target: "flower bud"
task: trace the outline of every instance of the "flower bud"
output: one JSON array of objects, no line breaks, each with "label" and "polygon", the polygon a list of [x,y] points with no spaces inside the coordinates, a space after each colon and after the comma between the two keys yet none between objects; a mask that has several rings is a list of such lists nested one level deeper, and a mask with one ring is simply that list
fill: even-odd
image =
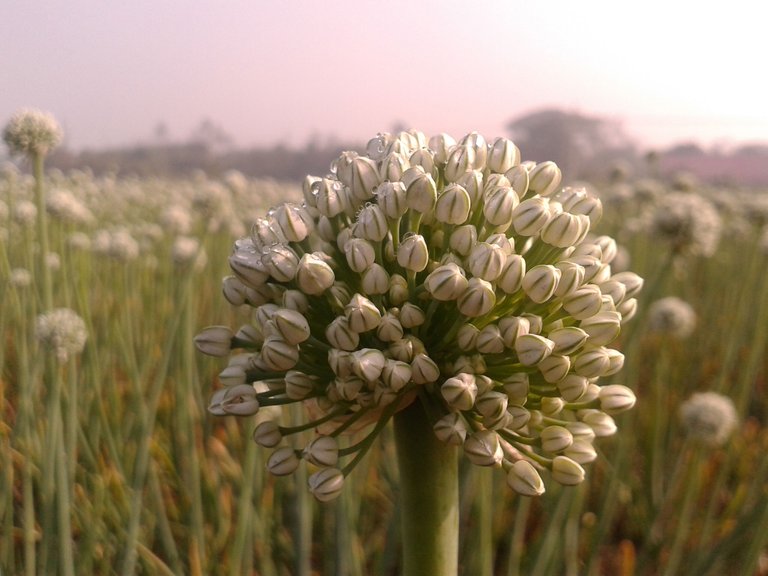
[{"label": "flower bud", "polygon": [[509,470],[507,474],[507,484],[516,492],[524,496],[539,496],[545,492],[545,487],[542,479],[534,467],[530,462],[521,459],[515,462]]},{"label": "flower bud", "polygon": [[408,206],[406,199],[406,189],[404,184],[398,180],[394,182],[385,182],[378,187],[376,194],[376,199],[377,203],[387,217],[393,220],[397,220],[406,213]]},{"label": "flower bud", "polygon": [[335,276],[333,271],[329,265],[321,258],[314,254],[304,254],[298,264],[296,272],[296,280],[301,291],[308,295],[319,295],[332,286],[335,280]]},{"label": "flower bud", "polygon": [[397,252],[397,261],[399,265],[407,270],[415,272],[420,272],[425,269],[429,261],[429,253],[428,248],[423,236],[417,234],[413,234],[403,239]]},{"label": "flower bud", "polygon": [[346,201],[345,194],[342,183],[336,179],[323,178],[314,184],[314,189],[316,192],[315,206],[320,213],[328,218],[332,218],[344,212]]},{"label": "flower bud", "polygon": [[282,308],[274,314],[273,319],[282,337],[290,344],[299,344],[309,338],[310,334],[310,330],[309,325],[306,319],[301,313],[288,309]]},{"label": "flower bud", "polygon": [[463,256],[468,255],[477,241],[477,231],[475,226],[467,224],[457,227],[451,234],[449,238],[449,245],[452,250]]},{"label": "flower bud", "polygon": [[363,292],[370,295],[375,295],[386,294],[389,289],[389,275],[384,267],[376,263],[374,263],[362,273],[361,283]]},{"label": "flower bud", "polygon": [[580,439],[574,438],[573,443],[563,451],[563,455],[569,458],[579,464],[586,464],[592,462],[597,459],[597,454],[591,442],[584,439]]},{"label": "flower bud", "polygon": [[344,251],[347,262],[349,266],[354,272],[361,273],[373,264],[375,260],[375,252],[371,242],[362,238],[351,238],[344,244]]},{"label": "flower bud", "polygon": [[338,461],[339,451],[338,444],[335,438],[330,436],[316,436],[305,448],[303,452],[304,458],[309,462],[317,466],[324,467],[331,467],[336,465]]},{"label": "flower bud", "polygon": [[392,305],[399,306],[408,300],[409,296],[407,281],[404,277],[398,274],[392,274],[390,277],[390,282],[388,294],[389,300]]},{"label": "flower bud", "polygon": [[560,185],[562,178],[562,174],[559,168],[554,162],[546,161],[535,165],[533,169],[529,171],[529,182],[528,193],[532,195],[537,194],[544,197],[552,195]]},{"label": "flower bud", "polygon": [[559,483],[567,486],[576,485],[584,481],[585,475],[584,469],[575,461],[565,456],[560,455],[554,458],[552,464],[552,478]]},{"label": "flower bud", "polygon": [[388,235],[388,224],[386,216],[382,209],[377,204],[369,204],[362,208],[358,214],[357,220],[354,226],[353,232],[356,237],[376,242],[382,241]]},{"label": "flower bud", "polygon": [[437,199],[434,213],[437,221],[448,224],[461,225],[468,219],[471,208],[471,200],[469,194],[461,185],[453,183],[445,187]]},{"label": "flower bud", "polygon": [[592,409],[578,411],[578,416],[581,421],[591,427],[597,437],[606,437],[615,434],[617,430],[616,424],[611,416],[599,410]]},{"label": "flower bud", "polygon": [[513,405],[509,404],[507,410],[508,418],[506,428],[513,431],[521,429],[528,424],[531,418],[531,413],[521,405]]},{"label": "flower bud", "polygon": [[541,196],[535,196],[522,201],[518,204],[513,211],[512,216],[512,224],[517,234],[525,236],[534,236],[538,234],[550,219],[549,199]]},{"label": "flower bud", "polygon": [[527,271],[522,280],[522,287],[528,297],[533,301],[537,303],[544,303],[553,297],[562,273],[559,269],[551,265],[537,265]]},{"label": "flower bud", "polygon": [[635,395],[628,387],[621,385],[607,385],[600,388],[599,397],[601,409],[605,413],[610,415],[617,414],[630,409],[635,405],[636,399]]},{"label": "flower bud", "polygon": [[494,140],[489,149],[487,160],[487,167],[493,172],[503,174],[520,163],[520,150],[513,142],[503,137],[499,137]]},{"label": "flower bud", "polygon": [[506,346],[512,350],[515,346],[516,342],[519,336],[530,333],[530,323],[528,319],[522,317],[508,316],[499,320],[498,324],[501,336]]},{"label": "flower bud", "polygon": [[249,384],[241,384],[229,387],[218,390],[212,395],[209,406],[209,412],[215,415],[223,415],[250,416],[256,414],[259,409],[259,402],[257,397],[257,393],[253,386]]},{"label": "flower bud", "polygon": [[401,325],[405,328],[413,328],[422,325],[425,321],[426,317],[424,311],[419,307],[407,301],[400,310],[399,318]]},{"label": "flower bud", "polygon": [[623,354],[617,350],[613,349],[607,349],[607,353],[609,361],[609,366],[607,371],[602,375],[609,376],[615,374],[620,371],[623,367],[625,358]]},{"label": "flower bud", "polygon": [[622,324],[630,320],[635,316],[638,307],[638,303],[636,298],[627,298],[622,303],[617,306],[617,312],[621,313],[622,319]]},{"label": "flower bud", "polygon": [[319,502],[328,502],[338,497],[343,488],[344,480],[344,476],[342,472],[335,468],[323,468],[309,477],[308,482],[310,491]]},{"label": "flower bud", "polygon": [[502,414],[506,413],[508,402],[508,398],[506,394],[498,391],[490,390],[477,397],[475,403],[475,407],[480,414],[486,419],[494,420],[500,418]]},{"label": "flower bud", "polygon": [[232,386],[246,383],[246,373],[243,367],[235,365],[236,366],[228,366],[219,373],[219,380],[223,386]]},{"label": "flower bud", "polygon": [[563,298],[563,308],[572,316],[578,320],[584,320],[593,316],[599,312],[602,304],[602,294],[599,287],[593,284],[586,284],[579,287]]},{"label": "flower bud", "polygon": [[484,196],[483,213],[487,221],[495,226],[508,225],[512,220],[513,211],[519,202],[517,195],[511,186],[497,186],[486,192]]},{"label": "flower bud", "polygon": [[555,347],[554,352],[558,354],[567,355],[571,354],[579,349],[586,342],[588,335],[583,329],[573,326],[568,326],[551,330],[547,337],[555,343]]},{"label": "flower bud", "polygon": [[[619,272],[611,276],[611,280],[621,282],[626,287],[625,298],[632,298],[638,295],[643,286],[644,280],[638,275],[629,271]],[[620,302],[616,302],[617,306]]]},{"label": "flower bud", "polygon": [[368,199],[373,195],[373,191],[381,182],[375,161],[371,159],[357,154],[353,152],[344,152],[340,158],[338,164],[337,176],[350,190],[352,196],[358,200],[363,201]]},{"label": "flower bud", "polygon": [[456,263],[450,263],[438,267],[426,277],[424,284],[425,287],[435,300],[442,301],[450,301],[455,300],[461,296],[468,286],[468,282],[462,269]]},{"label": "flower bud", "polygon": [[497,286],[503,291],[508,294],[513,294],[519,290],[522,286],[523,279],[526,273],[526,262],[522,255],[516,254],[512,254],[507,256],[501,271],[501,273],[497,279]]},{"label": "flower bud", "polygon": [[505,176],[508,180],[517,194],[519,199],[523,199],[527,195],[529,188],[529,175],[528,171],[524,166],[519,164],[520,165],[514,166],[505,172]]},{"label": "flower bud", "polygon": [[369,348],[363,348],[352,352],[352,368],[355,374],[364,380],[370,382],[376,381],[380,376],[386,362],[386,359],[381,351]]},{"label": "flower bud", "polygon": [[515,350],[519,360],[523,365],[530,366],[535,366],[551,354],[554,348],[554,342],[542,336],[534,334],[523,334],[518,337],[515,342]]},{"label": "flower bud", "polygon": [[356,349],[359,343],[359,333],[351,328],[346,317],[340,316],[334,319],[327,327],[325,333],[326,338],[332,347],[347,351],[351,351]]},{"label": "flower bud", "polygon": [[573,440],[572,434],[564,426],[548,426],[541,431],[540,436],[541,444],[544,451],[552,453],[560,452],[566,449],[572,444]]},{"label": "flower bud", "polygon": [[437,177],[437,170],[435,165],[434,154],[430,149],[422,147],[414,151],[409,158],[409,163],[411,167],[418,166],[422,168],[424,172],[432,176],[433,179]]},{"label": "flower bud", "polygon": [[457,301],[457,305],[460,312],[464,315],[470,317],[477,317],[482,316],[490,311],[494,306],[496,302],[496,298],[494,290],[491,284],[487,281],[480,278],[471,278],[468,282],[467,288],[462,294]]},{"label": "flower bud", "polygon": [[425,384],[435,382],[439,378],[440,374],[439,368],[429,356],[424,353],[417,353],[414,357],[411,363],[412,375],[412,381],[416,384]]},{"label": "flower bud", "polygon": [[300,242],[307,238],[313,227],[313,222],[311,218],[304,208],[290,203],[283,203],[274,209],[273,217],[287,241],[292,242]]},{"label": "flower bud", "polygon": [[547,383],[557,383],[567,375],[570,368],[570,358],[567,356],[556,354],[552,354],[547,357],[537,364],[537,368],[541,373]]},{"label": "flower bud", "polygon": [[576,374],[570,373],[556,383],[558,389],[563,399],[567,402],[576,402],[580,400],[587,390],[588,382],[587,378]]},{"label": "flower bud", "polygon": [[459,350],[464,351],[470,351],[475,349],[480,330],[471,324],[462,325],[457,334],[456,340]]},{"label": "flower bud", "polygon": [[503,352],[505,347],[505,342],[497,325],[493,324],[490,324],[481,330],[476,339],[476,349],[482,354],[495,354]]},{"label": "flower bud", "polygon": [[626,293],[626,286],[622,283],[611,279],[600,283],[599,286],[603,298],[610,297],[610,305],[614,307],[619,304],[624,300]]},{"label": "flower bud", "polygon": [[300,461],[296,454],[294,449],[287,447],[281,447],[273,452],[268,459],[267,464],[267,468],[272,475],[279,476],[286,476],[291,474],[298,468]]},{"label": "flower bud", "polygon": [[548,244],[556,247],[565,248],[572,246],[583,240],[589,229],[589,219],[583,215],[573,215],[567,212],[561,212],[548,220],[541,230],[540,235],[542,240]]},{"label": "flower bud", "polygon": [[467,172],[475,169],[478,163],[477,152],[472,146],[458,144],[449,151],[444,170],[444,177],[447,182],[456,182]]},{"label": "flower bud", "polygon": [[279,244],[269,247],[263,258],[270,275],[278,282],[289,282],[295,277],[299,260],[295,252],[285,245]]},{"label": "flower bud", "polygon": [[459,411],[466,411],[471,410],[474,405],[477,394],[477,387],[474,375],[465,373],[461,373],[444,381],[440,388],[441,394],[450,408]]},{"label": "flower bud", "polygon": [[460,413],[456,412],[452,412],[447,414],[434,423],[433,429],[436,436],[439,440],[449,445],[460,446],[465,442],[467,431],[466,424]]},{"label": "flower bud", "polygon": [[600,199],[589,194],[584,187],[576,190],[564,203],[563,209],[573,214],[584,215],[588,217],[591,226],[596,225],[601,220],[603,213],[603,207]]},{"label": "flower bud", "polygon": [[387,359],[381,373],[381,379],[383,383],[396,393],[400,392],[412,379],[412,371],[411,366],[407,363],[402,361],[391,359]]},{"label": "flower bud", "polygon": [[194,338],[194,343],[198,351],[209,356],[220,357],[228,356],[231,350],[232,340],[234,336],[232,330],[225,326],[211,326],[206,328]]},{"label": "flower bud", "polygon": [[261,349],[261,357],[265,364],[271,369],[279,371],[284,371],[294,367],[297,363],[299,358],[299,348],[280,337],[276,336],[271,336],[266,338]]},{"label": "flower bud", "polygon": [[355,332],[360,333],[366,332],[375,328],[381,323],[382,316],[379,310],[374,303],[360,294],[356,293],[345,307],[345,316],[348,322],[349,328]]},{"label": "flower bud", "polygon": [[285,392],[287,397],[294,400],[300,400],[305,398],[315,390],[315,386],[318,380],[317,376],[308,375],[296,370],[290,370],[286,372],[284,379],[285,385]]},{"label": "flower bud", "polygon": [[436,185],[434,180],[430,174],[425,173],[424,169],[420,166],[413,166],[404,173],[401,179],[406,188],[406,203],[409,208],[421,213],[430,212],[435,205],[436,199]]},{"label": "flower bud", "polygon": [[496,466],[501,464],[503,457],[503,451],[496,432],[489,430],[480,430],[467,437],[464,443],[464,452],[468,459],[473,463],[480,466]]},{"label": "flower bud", "polygon": [[468,259],[470,272],[475,277],[492,282],[498,278],[501,274],[507,257],[499,246],[483,242],[479,242],[472,248]]},{"label": "flower bud", "polygon": [[578,374],[587,378],[595,378],[605,376],[610,366],[610,360],[607,349],[602,346],[586,350],[577,355],[574,362],[574,371]]},{"label": "flower bud", "polygon": [[619,335],[621,328],[621,316],[618,312],[608,311],[603,311],[581,321],[580,326],[589,336],[589,341],[591,345],[605,346],[615,340]]},{"label": "flower bud", "polygon": [[260,423],[255,429],[253,435],[254,441],[261,446],[270,448],[278,445],[282,440],[282,434],[279,426],[274,420],[267,420]]}]

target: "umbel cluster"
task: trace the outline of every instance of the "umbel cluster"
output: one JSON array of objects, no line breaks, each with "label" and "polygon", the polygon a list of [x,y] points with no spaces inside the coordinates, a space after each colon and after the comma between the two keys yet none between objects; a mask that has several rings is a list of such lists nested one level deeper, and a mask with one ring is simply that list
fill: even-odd
[{"label": "umbel cluster", "polygon": [[444,133],[428,138],[417,130],[373,137],[364,154],[345,152],[331,164],[329,175],[304,179],[302,204],[282,203],[253,224],[251,235],[236,241],[228,261],[234,274],[223,279],[223,295],[234,306],[251,306],[251,321],[235,332],[224,326],[209,327],[196,337],[197,349],[212,356],[230,356],[209,406],[214,415],[252,415],[265,408],[300,403],[307,421],[288,425],[279,417],[263,420],[254,431],[255,442],[272,449],[267,468],[275,475],[290,475],[303,461],[310,466],[309,489],[322,502],[338,496],[346,478],[393,415],[413,402],[421,402],[439,440],[460,447],[472,464],[504,468],[510,487],[526,496],[544,493],[543,475],[568,486],[584,480],[583,464],[596,459],[593,440],[617,431],[612,415],[634,406],[635,396],[625,385],[600,385],[600,377],[614,375],[623,367],[624,355],[609,346],[635,312],[642,279],[632,272],[610,269],[618,248],[613,238],[589,234],[603,213],[601,201],[584,188],[561,188],[562,172],[553,162],[522,161],[516,144],[502,137],[490,143],[474,132],[457,141]]}]

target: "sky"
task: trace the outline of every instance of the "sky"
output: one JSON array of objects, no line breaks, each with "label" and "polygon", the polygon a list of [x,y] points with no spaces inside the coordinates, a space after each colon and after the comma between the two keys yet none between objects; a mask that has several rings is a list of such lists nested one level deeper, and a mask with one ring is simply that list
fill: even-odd
[{"label": "sky", "polygon": [[477,130],[488,138],[508,135],[507,124],[513,119],[549,106],[615,121],[641,146],[662,147],[681,142],[728,146],[768,140],[768,82],[764,65],[768,8],[753,0],[731,0],[726,3],[684,0],[629,2],[598,0],[525,2],[514,0],[303,0],[0,0],[0,125],[22,106],[53,112],[65,129],[67,146],[74,149],[122,146],[152,141],[158,123],[165,123],[170,140],[185,140],[205,118],[222,128],[240,146],[283,144],[299,146],[314,138],[362,142],[397,125],[419,129],[429,134],[446,132],[456,137]]}]

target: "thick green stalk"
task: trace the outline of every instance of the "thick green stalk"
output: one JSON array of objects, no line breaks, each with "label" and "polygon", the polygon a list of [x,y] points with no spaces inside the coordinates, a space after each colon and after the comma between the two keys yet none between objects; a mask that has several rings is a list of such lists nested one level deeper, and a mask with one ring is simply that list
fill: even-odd
[{"label": "thick green stalk", "polygon": [[458,484],[458,448],[441,443],[435,436],[424,408],[420,401],[416,401],[394,416],[394,429],[400,478],[401,500],[401,517],[403,552],[402,576],[456,576],[458,568],[459,497]]}]

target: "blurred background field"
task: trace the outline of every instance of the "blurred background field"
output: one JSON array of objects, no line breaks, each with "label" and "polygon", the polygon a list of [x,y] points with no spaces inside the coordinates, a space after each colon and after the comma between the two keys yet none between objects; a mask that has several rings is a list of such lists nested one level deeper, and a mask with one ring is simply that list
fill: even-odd
[{"label": "blurred background field", "polygon": [[[233,240],[247,232],[253,219],[278,202],[302,200],[300,184],[251,178],[232,170],[213,177],[198,171],[183,178],[97,176],[87,170],[50,171],[46,180],[50,252],[45,259],[53,277],[55,305],[74,309],[85,321],[89,335],[83,354],[60,367],[57,390],[43,384],[44,354],[32,331],[41,309],[33,279],[38,252],[34,226],[33,179],[23,170],[6,164],[0,182],[2,332],[0,396],[0,567],[3,573],[66,573],[67,558],[77,574],[397,574],[397,476],[392,443],[383,438],[349,479],[350,486],[335,504],[317,504],[295,478],[274,479],[264,470],[267,452],[250,441],[255,419],[213,419],[205,409],[222,365],[193,351],[192,337],[204,327],[228,319],[233,328],[246,318],[222,299],[220,290]],[[613,235],[623,248],[614,269],[628,265],[647,280],[638,315],[619,338],[628,363],[614,382],[629,385],[638,395],[637,408],[617,418],[620,434],[597,442],[600,458],[588,467],[587,482],[575,488],[553,486],[538,500],[516,496],[492,470],[466,470],[462,482],[462,569],[464,574],[766,574],[768,531],[768,439],[766,394],[768,319],[767,233],[768,197],[765,189],[707,182],[687,174],[660,176],[653,156],[630,165],[618,163],[585,185],[602,199],[606,216],[595,232]],[[722,446],[703,446],[690,440],[679,416],[680,407],[694,392],[716,391],[734,400],[739,424]],[[703,254],[670,242],[659,227],[671,199],[683,197],[706,214]],[[689,336],[655,324],[649,313],[651,303],[673,295],[688,303],[696,316]],[[492,500],[491,519],[472,514],[483,497]],[[56,458],[65,458],[67,474],[54,480]],[[494,571],[479,550],[491,550]]]}]

